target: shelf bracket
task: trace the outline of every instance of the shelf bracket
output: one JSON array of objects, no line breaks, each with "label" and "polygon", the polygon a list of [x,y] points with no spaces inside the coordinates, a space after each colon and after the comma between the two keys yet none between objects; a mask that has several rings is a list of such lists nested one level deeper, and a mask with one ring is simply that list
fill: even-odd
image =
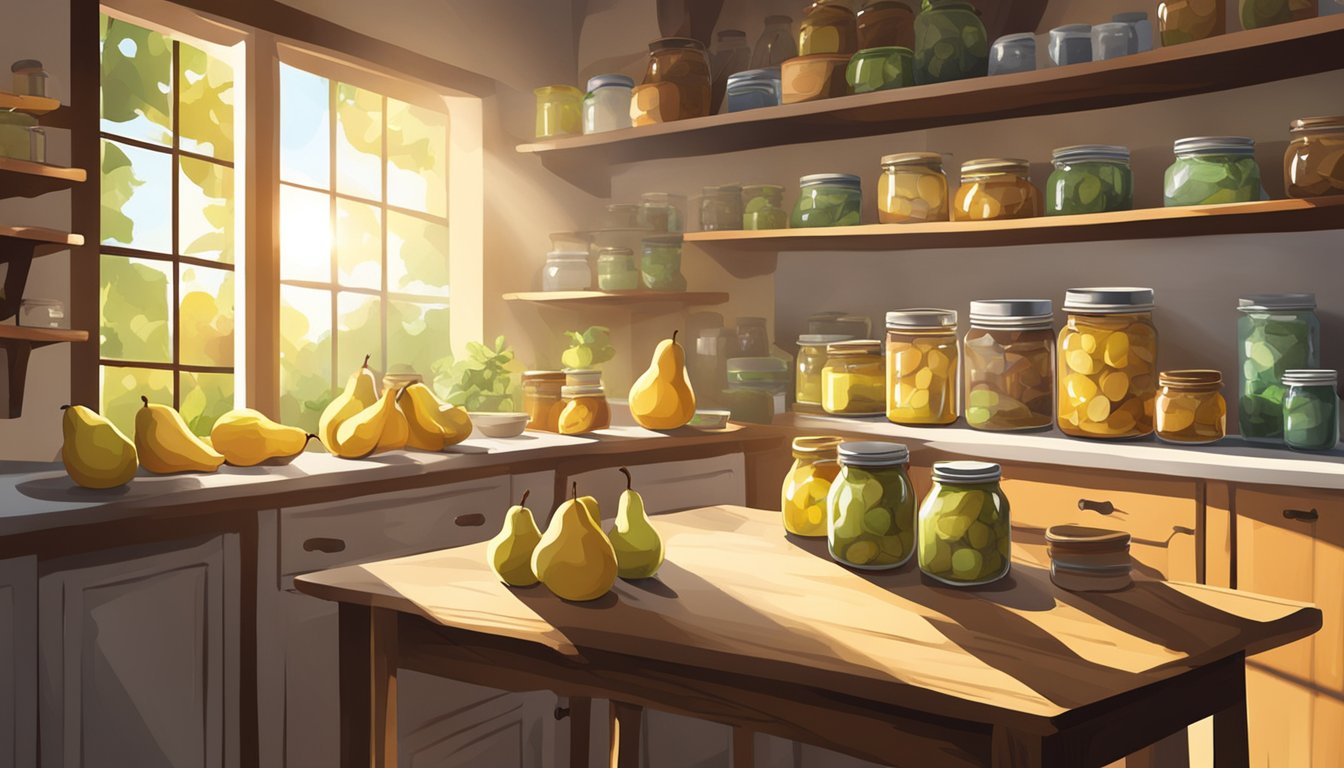
[{"label": "shelf bracket", "polygon": [[0,351],[4,351],[0,358],[0,403],[7,409],[4,417],[12,419],[21,417],[28,362],[32,346],[30,342],[14,340],[0,339]]}]

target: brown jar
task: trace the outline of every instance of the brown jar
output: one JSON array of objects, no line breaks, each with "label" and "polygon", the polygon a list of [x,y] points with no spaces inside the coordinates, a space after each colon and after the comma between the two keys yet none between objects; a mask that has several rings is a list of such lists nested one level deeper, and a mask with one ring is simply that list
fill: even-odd
[{"label": "brown jar", "polygon": [[1158,378],[1159,387],[1155,407],[1155,425],[1157,437],[1166,442],[1186,444],[1204,444],[1216,442],[1225,437],[1227,408],[1225,400],[1221,393],[1222,381],[1221,373],[1216,370],[1161,371]]},{"label": "brown jar", "polygon": [[962,182],[954,197],[952,218],[957,221],[1002,220],[1034,217],[1043,214],[1040,195],[1030,180],[1029,165],[1025,160],[1006,158],[988,158],[969,161],[962,165]]},{"label": "brown jar", "polygon": [[971,302],[970,327],[963,344],[965,389],[964,412],[967,424],[972,428],[989,431],[1005,431],[1047,428],[1054,424],[1054,336],[1052,306],[1050,300],[994,300]]},{"label": "brown jar", "polygon": [[1291,124],[1292,138],[1285,155],[1284,174],[1286,192],[1289,197],[1302,198],[1344,194],[1344,115],[1325,117],[1311,117],[1294,120]]},{"label": "brown jar", "polygon": [[523,408],[529,418],[526,429],[551,432],[559,432],[560,415],[563,409],[562,390],[566,382],[566,374],[562,371],[527,371],[522,374]]},{"label": "brown jar", "polygon": [[632,92],[631,116],[635,125],[672,121],[709,115],[711,110],[712,83],[708,58],[705,48],[699,41],[688,38],[669,37],[656,40],[649,44],[650,55],[643,83]]},{"label": "brown jar", "polygon": [[914,26],[914,14],[909,5],[901,0],[870,0],[857,12],[857,27],[859,46],[860,50],[879,47],[898,46],[914,49],[915,45]]},{"label": "brown jar", "polygon": [[855,12],[841,0],[817,0],[807,9],[800,25],[798,51],[800,57],[818,54],[841,54],[847,57],[859,51],[857,22]]}]

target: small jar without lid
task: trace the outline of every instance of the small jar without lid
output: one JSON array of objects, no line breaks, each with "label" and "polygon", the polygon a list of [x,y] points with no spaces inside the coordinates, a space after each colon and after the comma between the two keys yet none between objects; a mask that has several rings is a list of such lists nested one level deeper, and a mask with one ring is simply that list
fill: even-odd
[{"label": "small jar without lid", "polygon": [[881,223],[913,223],[929,221],[947,221],[949,216],[948,195],[948,183],[941,154],[928,152],[911,152],[886,155],[881,160],[882,173],[878,185],[878,218]]},{"label": "small jar without lid", "polygon": [[1008,431],[1047,428],[1053,424],[1054,366],[1055,337],[1051,301],[1039,300],[972,300],[970,307],[970,326],[963,344],[965,372],[964,409],[967,426],[985,431]]},{"label": "small jar without lid", "polygon": [[1316,314],[1316,299],[1314,293],[1279,293],[1275,294],[1252,294],[1239,298],[1237,327],[1239,362],[1239,427],[1241,436],[1248,441],[1277,443],[1282,441],[1284,386],[1281,380],[1288,369],[1312,369],[1320,366],[1320,322]]},{"label": "small jar without lid", "polygon": [[1175,162],[1164,173],[1164,203],[1166,207],[1236,203],[1243,203],[1261,199],[1262,193],[1259,168],[1254,155],[1254,140],[1247,137],[1221,136],[1184,138],[1174,143]]},{"label": "small jar without lid", "polygon": [[822,374],[827,358],[827,347],[833,343],[852,340],[852,336],[841,334],[804,334],[799,337],[798,342],[799,351],[796,359],[795,382],[795,401],[799,404],[820,407],[822,402]]},{"label": "small jar without lid", "polygon": [[1130,165],[1130,152],[1127,147],[1107,145],[1080,145],[1055,149],[1052,156],[1053,170],[1046,184],[1045,215],[1066,215],[1131,210],[1133,206],[1133,180]]},{"label": "small jar without lid", "polygon": [[1154,294],[1149,288],[1083,288],[1067,290],[1064,308],[1068,318],[1059,335],[1057,358],[1057,426],[1069,436],[1119,440],[1153,433],[1156,387],[1157,332],[1152,317]]},{"label": "small jar without lid", "polygon": [[632,78],[619,74],[607,74],[590,78],[587,85],[587,91],[583,100],[583,133],[589,134],[631,127],[630,108],[631,91],[634,84]]},{"label": "small jar without lid", "polygon": [[1323,117],[1311,117],[1294,120],[1291,124],[1291,140],[1285,153],[1284,170],[1285,189],[1288,196],[1295,198],[1308,198],[1329,195],[1344,194],[1344,115]]},{"label": "small jar without lid", "polygon": [[589,290],[592,286],[592,275],[586,252],[549,252],[543,271],[542,287],[544,291],[574,291]]},{"label": "small jar without lid", "polygon": [[840,470],[836,451],[843,438],[830,436],[808,436],[795,438],[791,445],[794,462],[785,478],[781,491],[782,522],[787,532],[799,536],[821,538],[827,536],[827,521],[826,508],[829,491]]},{"label": "small jar without lid", "polygon": [[1017,33],[1002,36],[996,40],[991,47],[988,69],[989,76],[1034,71],[1036,68],[1036,37],[1030,33]]},{"label": "small jar without lid", "polygon": [[885,381],[881,341],[876,340],[853,340],[830,343],[827,348],[827,358],[822,370],[822,408],[827,414],[846,416],[870,416],[883,414]]},{"label": "small jar without lid", "polygon": [[886,416],[893,423],[908,425],[949,425],[957,420],[959,409],[957,314],[953,309],[918,308],[888,312],[886,316]]},{"label": "small jar without lid", "polygon": [[1221,392],[1222,374],[1215,370],[1181,370],[1177,371],[1164,371],[1159,374],[1159,387],[1155,407],[1155,427],[1157,437],[1166,442],[1182,444],[1206,444],[1216,442],[1226,436],[1226,402]]},{"label": "small jar without lid", "polygon": [[779,67],[783,62],[798,55],[796,39],[792,31],[793,20],[789,15],[767,15],[764,20],[764,28],[753,49],[751,65],[754,68]]},{"label": "small jar without lid", "polygon": [[1283,402],[1283,427],[1284,443],[1291,449],[1302,451],[1325,451],[1333,449],[1339,441],[1339,398],[1337,393],[1338,377],[1335,370],[1309,369],[1290,369],[1284,373],[1283,384],[1286,389]]},{"label": "small jar without lid", "polygon": [[597,261],[598,287],[604,291],[630,291],[639,289],[640,273],[636,266],[632,252],[626,248],[607,247],[600,250]]},{"label": "small jar without lid", "polygon": [[1039,194],[1030,180],[1029,164],[1024,160],[1008,158],[986,158],[964,162],[961,171],[961,184],[956,193],[953,204],[953,219],[957,221],[973,221],[1030,218],[1041,214],[1041,202]]},{"label": "small jar without lid", "polygon": [[791,226],[798,228],[858,225],[861,221],[862,194],[860,177],[850,174],[811,174],[800,178],[800,195],[791,215]]},{"label": "small jar without lid", "polygon": [[565,385],[567,375],[562,371],[537,371],[527,371],[522,374],[523,409],[528,415],[527,429],[550,432],[559,432],[560,415],[564,405],[562,398],[562,389]]},{"label": "small jar without lid", "polygon": [[977,586],[998,580],[1009,573],[1011,561],[1011,534],[1009,501],[1000,486],[1001,469],[998,464],[978,461],[952,461],[933,463],[933,486],[919,510],[918,562],[921,571],[933,579],[952,586]]},{"label": "small jar without lid", "polygon": [[843,565],[862,570],[887,570],[899,567],[909,561],[915,550],[915,526],[916,494],[908,476],[909,450],[902,443],[874,442],[842,442],[837,451],[840,471],[827,496],[827,529],[828,549],[832,558]]}]

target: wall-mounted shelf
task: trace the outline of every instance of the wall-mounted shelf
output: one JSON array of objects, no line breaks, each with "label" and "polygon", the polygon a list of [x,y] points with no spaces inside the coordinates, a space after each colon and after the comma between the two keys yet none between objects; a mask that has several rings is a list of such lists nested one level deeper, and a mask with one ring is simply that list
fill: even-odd
[{"label": "wall-mounted shelf", "polygon": [[0,295],[0,321],[7,320],[17,314],[31,264],[33,258],[85,244],[84,238],[80,235],[40,227],[0,226],[0,264],[7,265],[3,285],[3,291]]},{"label": "wall-mounted shelf", "polygon": [[525,292],[504,294],[503,300],[514,302],[528,302],[577,307],[629,307],[648,304],[711,305],[726,303],[730,298],[727,292],[665,292],[643,291],[619,292],[585,291],[552,291],[548,292]]},{"label": "wall-mounted shelf", "polygon": [[88,341],[88,331],[0,325],[0,352],[4,358],[4,376],[0,377],[0,408],[4,408],[4,418],[18,418],[22,412],[28,360],[32,349],[57,343],[75,343]]},{"label": "wall-mounted shelf", "polygon": [[85,182],[87,178],[86,170],[79,168],[71,168],[0,156],[0,197],[34,197],[51,192],[67,189],[76,184]]},{"label": "wall-mounted shelf", "polygon": [[11,93],[11,92],[0,91],[0,110],[21,112],[36,116],[45,115],[59,109],[61,105],[57,99]]}]

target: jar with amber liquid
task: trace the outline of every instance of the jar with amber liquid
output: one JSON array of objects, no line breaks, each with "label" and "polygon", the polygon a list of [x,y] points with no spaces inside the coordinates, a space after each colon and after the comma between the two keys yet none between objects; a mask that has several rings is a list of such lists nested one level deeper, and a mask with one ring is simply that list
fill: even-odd
[{"label": "jar with amber liquid", "polygon": [[886,416],[893,423],[907,425],[947,425],[956,421],[959,410],[957,312],[946,309],[919,308],[887,312],[886,317]]},{"label": "jar with amber liquid", "polygon": [[611,424],[611,413],[604,389],[601,385],[564,385],[561,394],[563,406],[558,419],[558,432],[567,435],[576,435],[609,428]]},{"label": "jar with amber liquid", "polygon": [[902,223],[932,221],[947,221],[949,217],[948,195],[949,189],[941,154],[929,152],[910,152],[887,155],[881,159],[882,174],[878,186],[878,218],[881,223]]},{"label": "jar with amber liquid", "polygon": [[1226,435],[1227,405],[1221,392],[1222,376],[1218,370],[1181,370],[1160,372],[1158,381],[1160,389],[1157,395],[1155,407],[1156,435],[1162,441],[1181,444],[1204,444],[1216,442]]},{"label": "jar with amber liquid", "polygon": [[953,201],[953,219],[957,221],[974,221],[1028,218],[1042,215],[1042,205],[1040,195],[1030,180],[1029,165],[1025,160],[1006,158],[988,158],[969,161],[962,165],[961,173],[962,181]]},{"label": "jar with amber liquid", "polygon": [[827,414],[848,416],[866,416],[881,415],[883,411],[885,382],[881,341],[874,340],[852,340],[829,344],[827,348],[827,360],[822,372],[822,408]]},{"label": "jar with amber liquid", "polygon": [[1324,117],[1312,117],[1297,119],[1291,122],[1291,140],[1285,154],[1284,175],[1286,192],[1289,197],[1304,198],[1344,194],[1344,115]]},{"label": "jar with amber liquid", "polygon": [[689,38],[670,37],[656,40],[649,44],[650,54],[644,81],[632,90],[631,113],[632,125],[638,126],[704,116],[711,114],[712,83],[708,56],[704,45],[697,40]]},{"label": "jar with amber liquid", "polygon": [[1053,329],[1052,303],[1048,300],[990,300],[970,302],[970,328],[964,340],[965,418],[969,427],[989,431],[1008,431],[1047,428],[1053,424],[1054,366],[1055,335]]},{"label": "jar with amber liquid", "polygon": [[822,374],[827,358],[827,347],[833,343],[851,340],[851,336],[839,334],[804,334],[799,337],[797,342],[799,350],[796,360],[795,377],[795,403],[819,408],[822,401]]},{"label": "jar with amber liquid", "polygon": [[835,54],[852,55],[859,50],[857,17],[855,13],[845,0],[817,0],[808,7],[800,24],[798,47],[799,56],[818,54]]},{"label": "jar with amber liquid", "polygon": [[792,443],[792,454],[795,460],[784,481],[781,491],[782,524],[787,532],[799,536],[820,538],[827,536],[826,502],[831,486],[840,469],[837,459],[837,450],[843,438],[831,436],[809,436],[795,438]]},{"label": "jar with amber liquid", "polygon": [[1159,36],[1164,47],[1180,44],[1224,34],[1226,27],[1226,0],[1164,0],[1158,4],[1157,15]]},{"label": "jar with amber liquid", "polygon": [[1064,308],[1069,317],[1059,336],[1057,359],[1057,424],[1061,431],[1070,436],[1106,439],[1141,437],[1153,433],[1156,389],[1157,332],[1152,319],[1154,295],[1151,288],[1088,288],[1067,290]]},{"label": "jar with amber liquid", "polygon": [[562,371],[527,371],[522,374],[523,408],[529,418],[525,429],[552,432],[559,432],[560,416],[565,404],[562,398],[562,390],[566,382],[566,374]]}]

